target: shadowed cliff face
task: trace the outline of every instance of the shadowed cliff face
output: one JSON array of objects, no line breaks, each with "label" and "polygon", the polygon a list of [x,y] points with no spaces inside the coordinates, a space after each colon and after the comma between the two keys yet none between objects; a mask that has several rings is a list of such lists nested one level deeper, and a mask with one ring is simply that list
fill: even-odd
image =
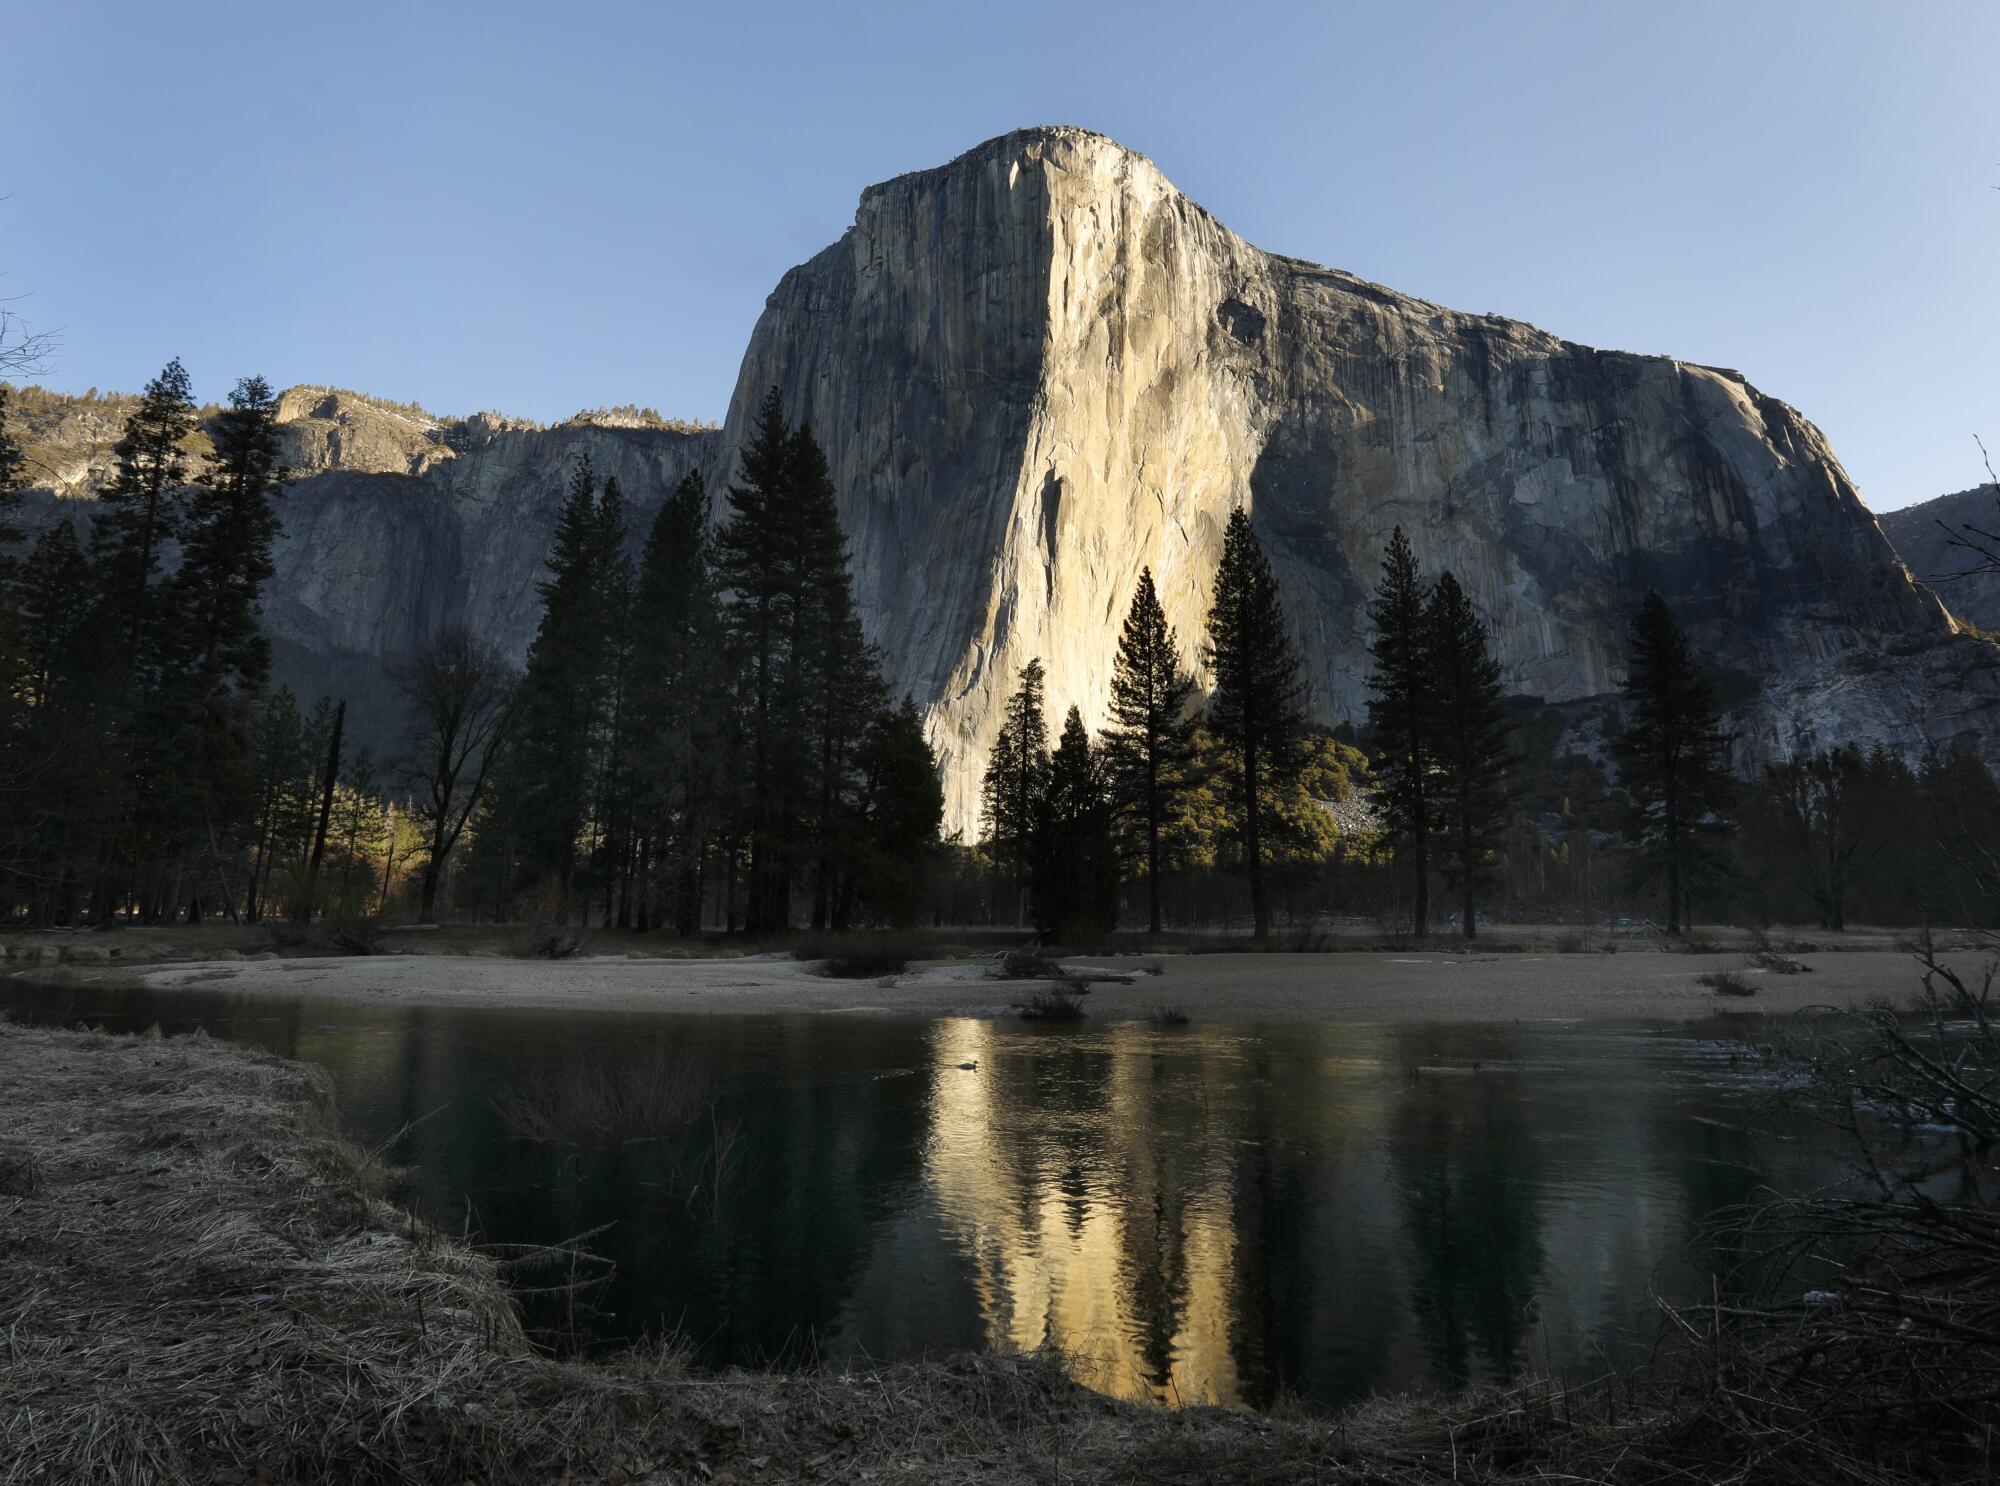
[{"label": "shadowed cliff face", "polygon": [[1962,736],[1985,738],[1996,691],[1992,651],[1956,640],[1934,598],[1911,581],[1815,428],[1732,372],[1576,346],[1514,321],[1457,313],[1248,245],[1178,193],[1146,159],[1087,131],[1055,127],[1010,133],[942,166],[869,189],[847,236],[781,282],[753,335],[724,434],[733,450],[768,385],[825,444],[840,488],[870,634],[886,649],[893,685],[926,703],[954,822],[973,828],[980,774],[1015,672],[1036,654],[1048,665],[1051,715],[1077,703],[1092,726],[1103,722],[1115,639],[1140,568],[1149,564],[1191,664],[1229,510],[1248,503],[1286,591],[1316,718],[1329,723],[1360,715],[1367,663],[1365,607],[1391,527],[1404,525],[1428,571],[1454,570],[1490,622],[1511,688],[1562,702],[1610,692],[1622,674],[1623,633],[1644,589],[1658,587],[1734,684],[1750,758],[1840,737],[1914,750]]},{"label": "shadowed cliff face", "polygon": [[[1930,586],[1955,616],[1989,631],[2000,630],[2000,573],[1984,571],[1978,554],[1954,543],[1952,533],[1970,528],[1989,533],[2000,531],[2000,486],[1987,484],[1883,514],[1880,523],[1915,577]],[[1984,546],[2000,547],[2000,541],[1981,539]]]},{"label": "shadowed cliff face", "polygon": [[[620,480],[636,545],[667,496],[688,471],[714,465],[718,433],[578,420],[545,428],[487,413],[448,423],[325,389],[294,388],[279,399],[283,457],[293,476],[277,505],[283,527],[274,549],[275,576],[264,594],[265,627],[273,642],[273,677],[309,702],[323,694],[347,699],[352,736],[384,757],[400,747],[401,705],[385,666],[417,648],[442,625],[461,624],[498,643],[517,664],[523,661],[541,615],[537,590],[567,480],[578,458],[587,452],[598,475]],[[83,511],[111,477],[124,412],[73,402],[25,424],[43,490],[28,512],[31,524]]]}]

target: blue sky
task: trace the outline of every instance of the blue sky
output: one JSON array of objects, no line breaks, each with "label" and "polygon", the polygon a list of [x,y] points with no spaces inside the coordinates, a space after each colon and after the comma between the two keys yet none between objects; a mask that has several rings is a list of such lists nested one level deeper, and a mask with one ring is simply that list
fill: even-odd
[{"label": "blue sky", "polygon": [[753,320],[780,274],[842,233],[862,187],[1030,122],[1085,124],[1147,154],[1185,191],[1259,246],[1344,268],[1454,308],[1516,315],[1574,340],[1736,368],[1822,425],[1870,504],[1885,510],[1982,480],[1975,433],[2000,446],[2000,4],[1976,3],[1202,4],[592,4],[136,4],[6,0],[0,285],[34,327],[62,332],[52,386],[132,389],[178,353],[208,398],[242,375],[336,383],[458,414],[488,407],[547,420],[596,404],[638,402],[689,418],[722,415]]}]

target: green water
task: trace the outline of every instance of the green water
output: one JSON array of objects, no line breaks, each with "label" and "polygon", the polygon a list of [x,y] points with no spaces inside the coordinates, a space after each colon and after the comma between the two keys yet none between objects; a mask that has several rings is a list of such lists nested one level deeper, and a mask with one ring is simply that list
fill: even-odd
[{"label": "green water", "polygon": [[[1283,1390],[1334,1403],[1378,1389],[1504,1379],[1528,1368],[1588,1374],[1645,1341],[1650,1294],[1707,1295],[1717,1254],[1689,1243],[1717,1212],[1768,1184],[1787,1189],[1824,1176],[1805,1142],[1764,1111],[1765,1091],[1718,1043],[1693,1033],[1552,1026],[1079,1025],[870,1017],[676,1016],[418,1007],[6,985],[0,1003],[21,1020],[207,1031],[327,1068],[348,1130],[409,1168],[404,1199],[445,1227],[494,1243],[548,1243],[600,1227],[589,1248],[616,1263],[615,1276],[576,1322],[601,1342],[674,1330],[718,1364],[1060,1345],[1090,1385],[1128,1397],[1265,1405]],[[592,1152],[528,1144],[509,1135],[491,1100],[533,1072],[588,1053],[619,1061],[665,1047],[691,1054],[714,1076],[714,1114],[672,1150],[654,1141]]]}]

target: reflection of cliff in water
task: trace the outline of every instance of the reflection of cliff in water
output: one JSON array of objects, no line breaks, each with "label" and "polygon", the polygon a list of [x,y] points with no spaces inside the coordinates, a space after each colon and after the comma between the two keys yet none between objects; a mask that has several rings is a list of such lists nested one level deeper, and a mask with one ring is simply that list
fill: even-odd
[{"label": "reflection of cliff in water", "polygon": [[[1686,1242],[1717,1204],[1735,1200],[1752,1166],[1741,1130],[1719,1157],[1700,1082],[1642,1078],[1603,1062],[1554,1063],[1547,1033],[1490,1028],[1295,1028],[1264,1038],[1219,1028],[1163,1035],[1137,1023],[1063,1034],[963,1021],[939,1025],[932,1037],[932,1124],[925,1143],[923,1201],[970,1276],[950,1307],[956,1326],[976,1312],[979,1342],[999,1349],[1061,1348],[1093,1386],[1128,1397],[1262,1404],[1287,1391],[1341,1399],[1386,1386],[1504,1380],[1528,1368],[1589,1369],[1638,1335],[1654,1281],[1688,1281]],[[906,1282],[934,1297],[951,1260],[928,1255],[899,1220],[847,1317],[873,1337]]]}]

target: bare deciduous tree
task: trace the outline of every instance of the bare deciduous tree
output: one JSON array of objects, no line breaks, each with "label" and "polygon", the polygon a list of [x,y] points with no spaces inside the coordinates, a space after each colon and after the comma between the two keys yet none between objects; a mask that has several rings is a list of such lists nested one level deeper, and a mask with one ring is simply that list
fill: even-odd
[{"label": "bare deciduous tree", "polygon": [[8,378],[38,375],[47,369],[55,344],[54,332],[31,332],[20,316],[0,302],[0,375]]},{"label": "bare deciduous tree", "polygon": [[423,648],[389,670],[408,703],[408,752],[399,765],[402,778],[417,791],[412,807],[424,829],[426,858],[422,878],[419,921],[434,922],[437,893],[445,864],[478,807],[513,720],[517,675],[498,650],[460,625],[439,630]]}]

